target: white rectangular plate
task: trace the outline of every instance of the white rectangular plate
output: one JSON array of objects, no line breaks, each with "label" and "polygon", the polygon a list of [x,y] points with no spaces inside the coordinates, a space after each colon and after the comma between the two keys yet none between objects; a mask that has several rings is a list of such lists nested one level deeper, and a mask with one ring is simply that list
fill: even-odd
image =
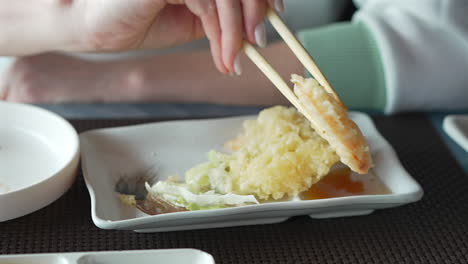
[{"label": "white rectangular plate", "polygon": [[391,194],[379,195],[364,195],[315,200],[302,200],[286,201],[219,209],[182,212],[149,216],[136,209],[123,205],[115,191],[115,184],[120,177],[150,168],[156,167],[160,179],[164,179],[171,175],[183,175],[187,169],[207,160],[207,152],[212,149],[221,150],[224,143],[239,134],[244,120],[257,118],[252,116],[204,120],[172,121],[124,127],[94,130],[80,134],[83,173],[91,197],[92,209],[92,219],[97,226],[104,229],[114,229],[133,230],[139,232],[154,232],[234,226],[257,224],[276,223],[284,221],[292,216],[305,215],[315,218],[342,217],[368,214],[377,209],[393,207],[417,201],[422,197],[423,191],[419,185],[402,167],[393,149],[379,133],[368,116],[361,113],[350,113],[350,118],[356,122],[369,142],[375,166],[370,173],[374,174],[391,190]]},{"label": "white rectangular plate", "polygon": [[0,256],[0,264],[127,264],[131,263],[146,264],[152,264],[156,263],[165,264],[184,264],[188,263],[199,264],[215,264],[214,260],[211,255],[202,251],[193,249],[169,249],[165,250],[141,250],[119,251],[91,252],[63,253],[34,254],[16,255],[8,255]]}]

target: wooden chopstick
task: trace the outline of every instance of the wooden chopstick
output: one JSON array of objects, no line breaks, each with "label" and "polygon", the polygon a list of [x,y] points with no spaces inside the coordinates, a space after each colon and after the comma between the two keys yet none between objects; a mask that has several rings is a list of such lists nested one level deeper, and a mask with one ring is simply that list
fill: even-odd
[{"label": "wooden chopstick", "polygon": [[313,59],[303,46],[289,29],[277,13],[270,7],[267,12],[267,17],[272,25],[299,60],[303,65],[324,88],[327,92],[332,94],[339,103],[344,107],[345,106],[336,92],[332,87]]},{"label": "wooden chopstick", "polygon": [[249,43],[244,41],[243,49],[245,54],[249,57],[252,61],[278,89],[311,123],[315,128],[319,128],[315,123],[315,119],[311,117],[307,110],[306,112],[303,106],[299,100],[290,88],[289,86],[280,75],[255,48]]},{"label": "wooden chopstick", "polygon": [[273,67],[272,65],[268,63],[266,59],[250,44],[244,41],[243,49],[245,53],[256,65],[265,75],[278,89],[296,108],[301,109],[302,107],[298,99],[288,85],[280,75]]},{"label": "wooden chopstick", "polygon": [[[314,77],[325,90],[326,91],[334,96],[337,101],[346,109],[346,107],[341,100],[324,75],[320,70],[310,55],[273,9],[269,8],[267,12],[267,16],[272,25],[303,65]],[[311,117],[297,97],[280,75],[257,50],[254,46],[245,41],[244,40],[243,51],[288,100],[309,120],[314,128],[319,128],[315,122],[315,119]]]}]

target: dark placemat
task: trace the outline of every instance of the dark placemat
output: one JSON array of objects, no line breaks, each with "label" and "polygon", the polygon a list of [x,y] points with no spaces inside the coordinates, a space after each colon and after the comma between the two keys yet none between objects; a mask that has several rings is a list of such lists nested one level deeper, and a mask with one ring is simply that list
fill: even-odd
[{"label": "dark placemat", "polygon": [[[0,254],[55,252],[176,248],[197,248],[212,254],[218,263],[459,263],[468,262],[468,178],[452,157],[429,121],[421,115],[404,115],[406,116],[383,117],[379,116],[374,118],[379,129],[395,148],[403,164],[424,188],[425,196],[420,202],[396,208],[377,211],[367,216],[332,219],[315,220],[308,217],[296,217],[279,224],[162,233],[140,234],[129,231],[119,231],[101,230],[95,227],[90,218],[90,200],[81,174],[73,186],[62,198],[45,208],[27,216],[0,224]],[[72,121],[79,131],[95,128],[140,123],[144,120],[100,120],[96,121]]]}]

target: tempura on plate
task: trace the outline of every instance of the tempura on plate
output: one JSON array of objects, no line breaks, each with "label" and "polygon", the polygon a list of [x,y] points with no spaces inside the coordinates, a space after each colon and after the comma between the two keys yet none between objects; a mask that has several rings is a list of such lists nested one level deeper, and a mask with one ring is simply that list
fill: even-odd
[{"label": "tempura on plate", "polygon": [[358,173],[365,174],[372,165],[370,151],[365,139],[356,124],[348,118],[347,111],[339,102],[312,78],[307,79],[293,74],[292,81],[295,85],[295,92],[308,116],[313,117],[312,123],[294,108],[281,106],[272,107],[261,111],[256,120],[245,121],[240,135],[226,143],[227,152],[209,151],[207,162],[196,166],[186,172],[184,181],[175,180],[171,177],[165,181],[160,181],[152,186],[146,185],[150,197],[164,200],[178,207],[194,210],[220,208],[259,203],[268,200],[276,200],[294,197],[307,190],[315,183],[329,173],[331,167],[340,161]]},{"label": "tempura on plate", "polygon": [[317,127],[313,127],[330,145],[336,152],[340,156],[340,160],[354,171],[361,174],[366,174],[372,165],[372,160],[369,147],[365,139],[360,130],[354,122],[348,118],[347,109],[330,94],[325,91],[314,78],[310,78],[306,79],[298,75],[292,75],[291,81],[295,84],[294,91],[301,103],[305,111],[307,111]]}]

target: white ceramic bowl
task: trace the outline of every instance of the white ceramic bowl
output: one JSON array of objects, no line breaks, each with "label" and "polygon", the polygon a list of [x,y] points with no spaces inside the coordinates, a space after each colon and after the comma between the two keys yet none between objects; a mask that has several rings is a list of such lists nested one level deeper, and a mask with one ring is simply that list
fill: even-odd
[{"label": "white ceramic bowl", "polygon": [[28,214],[41,208],[53,202],[69,189],[75,178],[79,160],[79,142],[77,134],[73,127],[64,119],[53,113],[34,106],[23,104],[0,102],[0,222],[8,220]]}]

